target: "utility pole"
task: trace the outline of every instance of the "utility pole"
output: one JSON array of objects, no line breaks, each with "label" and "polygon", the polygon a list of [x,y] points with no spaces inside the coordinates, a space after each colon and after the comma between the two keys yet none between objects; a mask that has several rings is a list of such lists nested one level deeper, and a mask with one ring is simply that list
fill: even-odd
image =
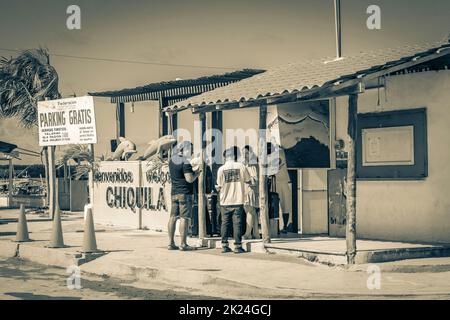
[{"label": "utility pole", "polygon": [[335,14],[335,19],[336,39],[336,59],[341,59],[342,57],[342,43],[341,22],[341,9],[340,0],[334,0]]}]

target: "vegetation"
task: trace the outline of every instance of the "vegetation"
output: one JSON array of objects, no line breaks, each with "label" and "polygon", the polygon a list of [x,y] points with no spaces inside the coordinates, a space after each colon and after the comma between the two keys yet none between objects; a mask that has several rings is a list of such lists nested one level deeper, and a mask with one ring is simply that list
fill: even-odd
[{"label": "vegetation", "polygon": [[87,145],[67,145],[62,151],[62,155],[57,162],[58,168],[60,168],[72,160],[76,163],[75,170],[75,179],[87,178],[90,171],[95,169],[96,166],[94,157],[91,152]]},{"label": "vegetation", "polygon": [[13,117],[17,117],[22,125],[27,128],[37,126],[37,107],[38,101],[46,100],[44,98],[55,99],[60,97],[58,89],[58,75],[54,67],[50,65],[48,50],[40,48],[36,50],[27,50],[23,52],[15,58],[6,58],[2,57],[0,60],[0,118]]}]

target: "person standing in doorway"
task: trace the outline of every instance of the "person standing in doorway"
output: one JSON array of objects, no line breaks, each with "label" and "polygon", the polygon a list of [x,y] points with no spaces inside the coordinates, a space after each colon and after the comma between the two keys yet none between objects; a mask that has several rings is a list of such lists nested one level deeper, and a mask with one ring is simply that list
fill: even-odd
[{"label": "person standing in doorway", "polygon": [[246,183],[250,183],[250,177],[244,164],[238,161],[240,156],[239,148],[235,146],[226,150],[224,155],[225,159],[225,164],[219,168],[217,176],[217,184],[216,188],[220,194],[219,200],[221,209],[222,221],[221,230],[223,253],[232,252],[229,247],[228,236],[230,229],[234,230],[235,253],[242,253],[246,251],[242,248],[242,217],[244,213],[244,207]]},{"label": "person standing in doorway", "polygon": [[294,232],[293,222],[292,207],[292,186],[289,175],[287,164],[286,157],[284,149],[280,145],[279,150],[279,168],[277,173],[275,176],[276,191],[279,195],[280,199],[280,204],[282,216],[283,223],[283,227],[281,233],[285,234],[289,232]]},{"label": "person standing in doorway", "polygon": [[[195,174],[190,163],[192,155],[192,144],[186,141],[177,144],[169,164],[169,168],[172,185],[171,196],[172,196],[171,205],[171,211],[168,225],[169,241],[168,250],[178,250],[186,251],[192,250],[196,249],[187,245],[187,237],[189,225],[192,213],[193,183],[198,177],[202,169],[199,169]],[[180,228],[181,243],[180,247],[177,247],[174,239],[177,219],[180,219]]]},{"label": "person standing in doorway", "polygon": [[248,172],[250,179],[250,183],[246,185],[246,189],[244,207],[245,212],[247,217],[246,222],[246,231],[243,237],[245,239],[259,239],[259,221],[258,217],[259,203],[258,195],[259,193],[258,186],[259,176],[258,159],[249,145],[246,145],[243,150],[243,160]]}]

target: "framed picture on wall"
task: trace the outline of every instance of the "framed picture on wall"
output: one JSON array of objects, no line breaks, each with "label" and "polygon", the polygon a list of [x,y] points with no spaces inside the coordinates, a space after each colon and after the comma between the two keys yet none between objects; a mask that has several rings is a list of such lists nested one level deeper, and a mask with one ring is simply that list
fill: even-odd
[{"label": "framed picture on wall", "polygon": [[426,108],[404,110],[378,113],[358,114],[357,162],[357,177],[361,179],[378,179],[382,180],[395,179],[399,180],[404,179],[425,179],[428,175],[427,123]]}]

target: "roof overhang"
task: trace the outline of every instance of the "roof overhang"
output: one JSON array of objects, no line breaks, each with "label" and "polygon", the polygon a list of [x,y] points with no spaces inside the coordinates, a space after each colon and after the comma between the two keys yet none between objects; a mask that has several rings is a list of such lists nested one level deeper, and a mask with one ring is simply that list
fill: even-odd
[{"label": "roof overhang", "polygon": [[111,103],[123,103],[145,101],[157,101],[162,98],[166,99],[169,105],[214,89],[228,85],[264,72],[264,70],[254,69],[245,69],[218,75],[206,76],[194,79],[168,81],[149,84],[144,86],[117,90],[113,91],[95,92],[90,92],[89,95],[97,97],[106,97],[111,99]]},{"label": "roof overhang", "polygon": [[[212,112],[213,111],[234,109],[256,107],[263,105],[269,105],[292,102],[313,100],[328,99],[339,96],[343,96],[355,93],[362,93],[366,88],[367,84],[381,77],[392,75],[402,71],[432,62],[442,58],[450,56],[450,44],[447,43],[439,47],[391,62],[388,62],[382,65],[359,71],[355,73],[335,80],[331,79],[321,86],[317,86],[309,89],[301,90],[288,91],[278,94],[257,97],[257,98],[242,99],[239,101],[220,101],[216,103],[200,104],[193,105],[169,106],[163,110],[168,113],[174,113],[189,109],[194,113]],[[213,91],[208,94],[215,93]]]}]

